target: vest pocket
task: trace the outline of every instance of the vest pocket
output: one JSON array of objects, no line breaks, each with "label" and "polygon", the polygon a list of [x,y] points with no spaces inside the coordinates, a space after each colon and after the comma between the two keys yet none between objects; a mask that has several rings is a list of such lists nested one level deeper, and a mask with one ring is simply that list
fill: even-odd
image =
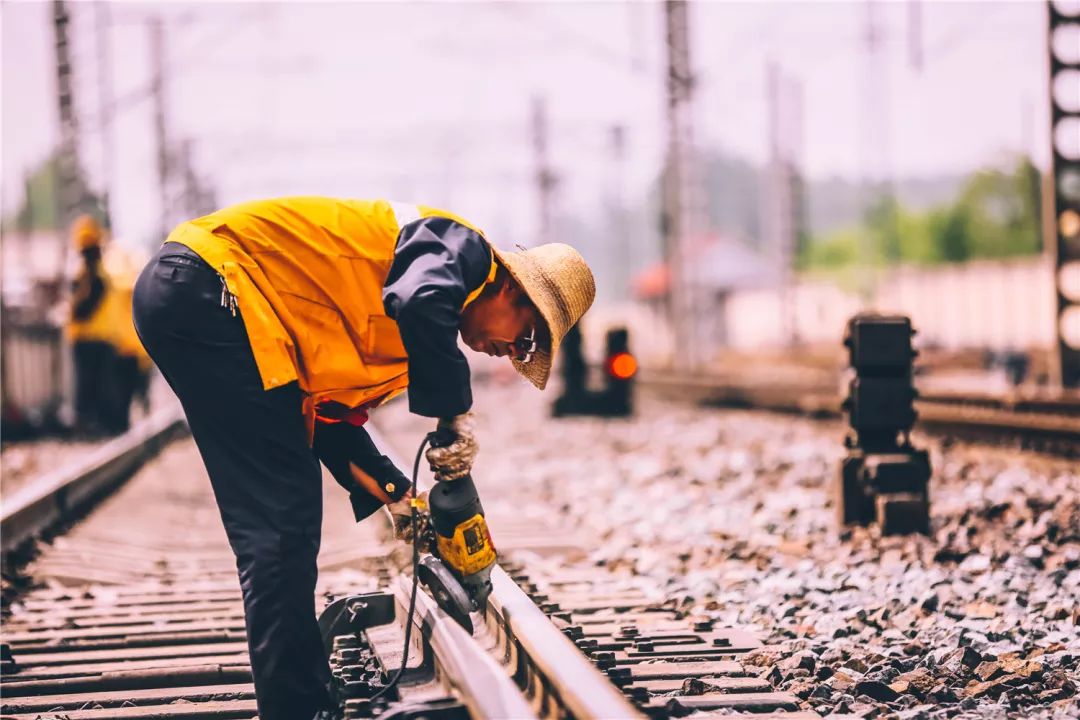
[{"label": "vest pocket", "polygon": [[364,345],[364,355],[371,363],[388,363],[404,360],[407,356],[397,324],[393,319],[384,315],[370,315],[368,321],[367,334]]}]

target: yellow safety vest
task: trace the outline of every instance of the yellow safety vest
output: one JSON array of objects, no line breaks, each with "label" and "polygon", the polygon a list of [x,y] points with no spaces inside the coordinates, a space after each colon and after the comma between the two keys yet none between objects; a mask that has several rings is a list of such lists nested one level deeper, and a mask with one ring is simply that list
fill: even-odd
[{"label": "yellow safety vest", "polygon": [[114,301],[112,305],[114,310],[113,333],[112,341],[119,355],[136,358],[143,369],[149,369],[152,363],[139,338],[132,317],[133,286],[128,285],[118,285],[113,290]]},{"label": "yellow safety vest", "polygon": [[[291,197],[239,204],[179,225],[166,240],[183,244],[197,253],[220,274],[229,292],[235,295],[265,390],[297,380],[305,396],[303,409],[310,439],[315,419],[315,407],[329,400],[350,407],[378,404],[403,391],[408,385],[407,356],[395,321],[384,314],[382,291],[394,257],[398,233],[407,222],[426,217],[448,217],[482,234],[478,229],[453,214],[425,206],[404,205],[384,200],[347,200],[318,197]],[[494,276],[494,257],[488,279],[470,294],[467,305]]]},{"label": "yellow safety vest", "polygon": [[112,299],[110,306],[113,330],[111,340],[118,355],[136,358],[143,369],[148,370],[152,363],[139,338],[134,325],[132,314],[132,306],[134,287],[140,269],[145,260],[130,250],[117,246],[112,246],[104,253],[103,262],[108,274]]},{"label": "yellow safety vest", "polygon": [[93,341],[113,343],[115,332],[114,326],[115,318],[115,293],[111,279],[104,269],[100,269],[104,287],[103,293],[96,307],[88,318],[84,320],[76,320],[73,314],[75,298],[73,299],[72,314],[67,327],[67,335],[72,342],[89,342]]}]

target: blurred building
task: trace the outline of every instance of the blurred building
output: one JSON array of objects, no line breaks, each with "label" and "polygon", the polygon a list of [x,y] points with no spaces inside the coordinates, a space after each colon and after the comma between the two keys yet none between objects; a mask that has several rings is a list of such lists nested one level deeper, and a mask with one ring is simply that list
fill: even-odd
[{"label": "blurred building", "polygon": [[[692,306],[694,310],[691,336],[699,349],[700,357],[708,358],[737,341],[732,336],[732,319],[727,306],[738,292],[775,287],[777,282],[776,266],[746,243],[734,237],[718,234],[711,234],[692,244],[687,283]],[[660,262],[644,270],[634,278],[632,290],[635,298],[661,321],[672,287],[673,275],[667,262]],[[674,347],[664,352],[678,352]]]},{"label": "blurred building", "polygon": [[[1053,262],[1042,255],[1000,260],[984,260],[930,267],[898,266],[879,272],[876,310],[910,315],[922,344],[952,351],[1048,351],[1055,341]],[[704,245],[694,264],[698,281],[693,293],[697,318],[695,337],[707,358],[727,350],[745,351],[781,347],[788,343],[781,320],[785,302],[774,264],[746,244],[730,238],[714,237]],[[840,284],[836,279],[805,274],[796,278],[789,291],[792,330],[796,344],[838,346],[846,319],[864,307],[856,283]],[[638,274],[633,281],[634,303],[618,310],[647,342],[638,342],[638,352],[645,362],[667,362],[674,350],[669,335],[663,331],[663,309],[671,278],[666,265],[659,263]]]}]

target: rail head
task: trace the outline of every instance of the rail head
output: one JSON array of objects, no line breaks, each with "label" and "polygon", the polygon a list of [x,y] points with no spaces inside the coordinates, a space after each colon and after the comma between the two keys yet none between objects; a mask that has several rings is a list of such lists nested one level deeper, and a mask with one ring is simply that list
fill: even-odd
[{"label": "rail head", "polygon": [[[415,627],[420,631],[429,643],[436,662],[449,684],[458,692],[472,717],[489,718],[519,718],[526,720],[537,717],[518,687],[503,667],[454,620],[437,606],[434,600],[423,592],[417,592]],[[412,579],[402,574],[399,578],[398,607],[401,612],[406,612]]]},{"label": "rail head", "polygon": [[[493,587],[489,600],[484,622],[497,624],[503,633],[519,647],[533,671],[541,677],[572,718],[633,718],[644,717],[568,638],[564,636],[548,617],[500,566],[494,566],[491,576]],[[422,592],[418,594],[418,608],[423,608],[424,623],[441,616],[445,622],[439,623],[439,641],[448,651],[461,644],[478,647],[473,638],[437,607],[430,597]],[[377,447],[400,467],[406,467],[377,428],[369,425],[368,430]],[[516,688],[505,667],[500,666],[487,652],[481,651],[487,659],[483,665],[485,671],[498,672]],[[530,709],[526,714],[497,714],[481,713],[479,717],[536,717]]]},{"label": "rail head", "polygon": [[579,718],[628,718],[643,717],[639,710],[634,707],[600,670],[596,668],[501,567],[495,566],[491,575],[493,590],[489,598],[489,615],[504,628],[507,635],[521,648],[533,670],[541,676],[571,716]]}]

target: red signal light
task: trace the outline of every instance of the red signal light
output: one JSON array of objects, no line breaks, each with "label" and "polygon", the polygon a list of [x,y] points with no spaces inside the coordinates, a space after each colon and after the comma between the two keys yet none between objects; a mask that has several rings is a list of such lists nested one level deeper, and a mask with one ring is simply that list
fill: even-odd
[{"label": "red signal light", "polygon": [[638,369],[638,364],[634,356],[626,352],[622,352],[610,357],[608,361],[608,371],[610,375],[619,380],[627,380],[633,377],[636,373]]}]

